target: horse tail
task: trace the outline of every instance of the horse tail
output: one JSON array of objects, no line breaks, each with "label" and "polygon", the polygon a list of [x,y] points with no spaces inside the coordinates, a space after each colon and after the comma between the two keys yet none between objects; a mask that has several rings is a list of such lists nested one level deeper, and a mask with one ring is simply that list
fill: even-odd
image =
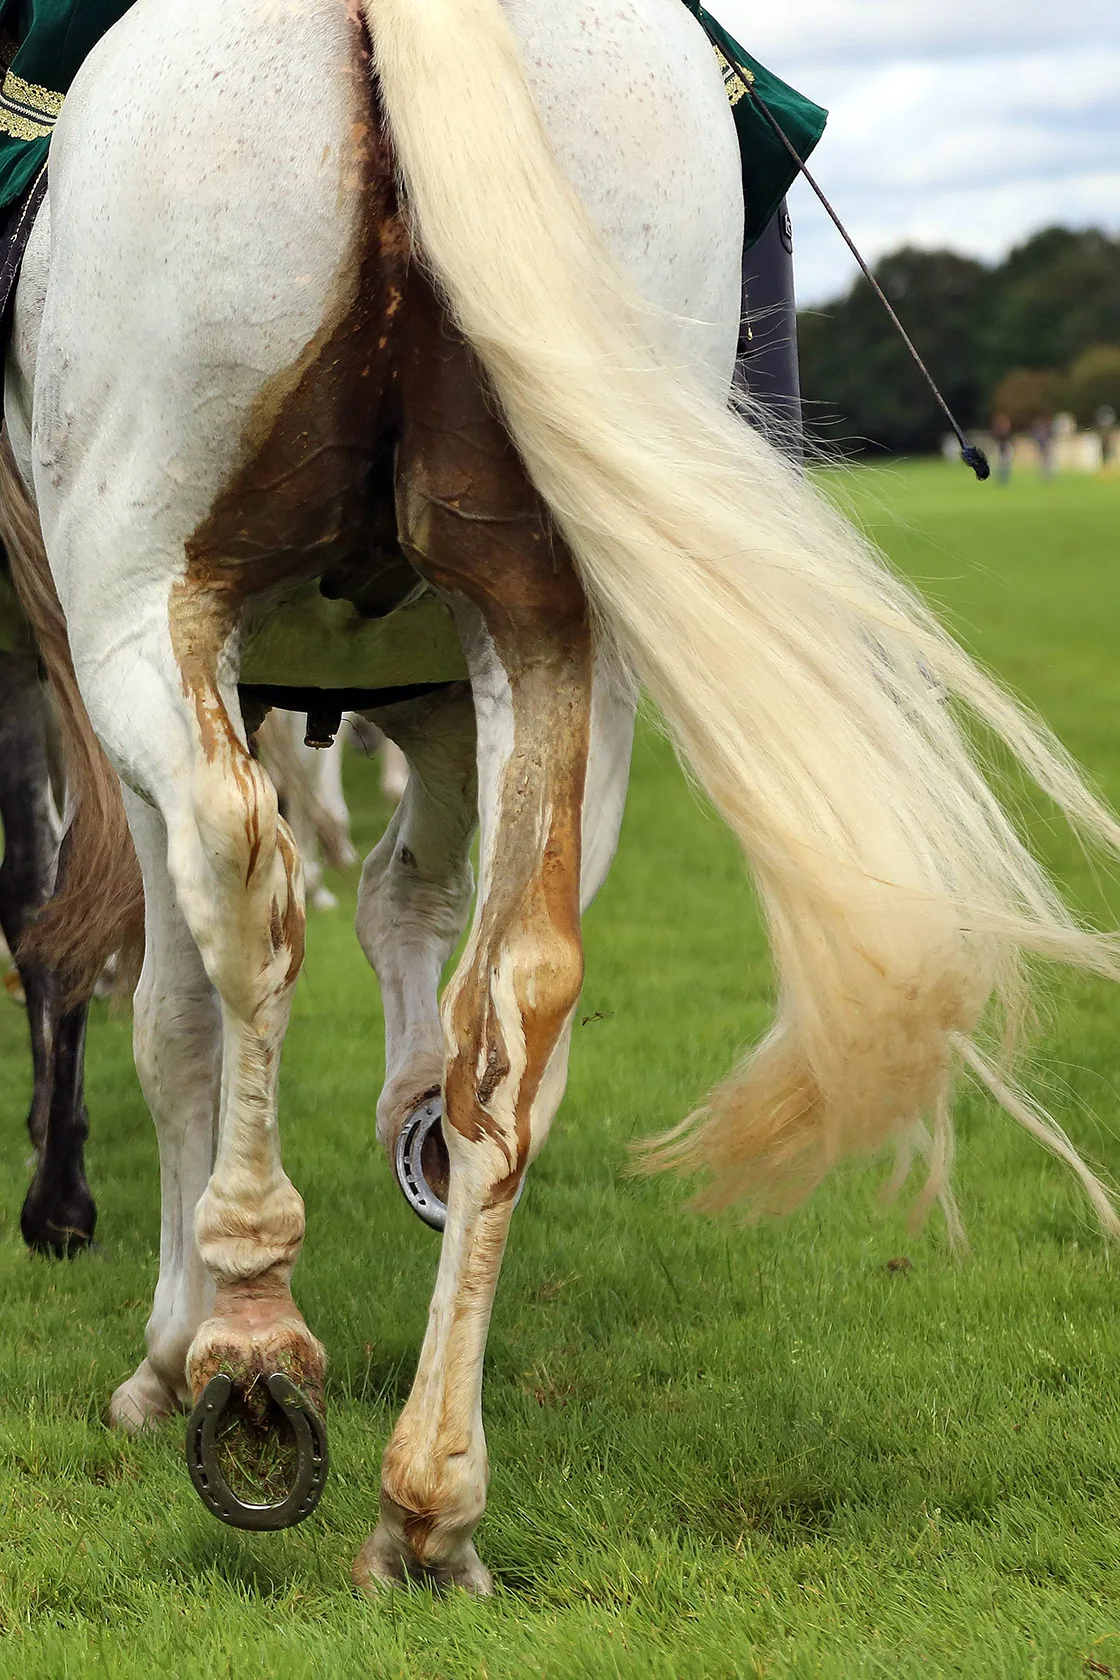
[{"label": "horse tail", "polygon": [[1120,1225],[1105,1192],[1055,1123],[1012,1085],[1008,1060],[1027,1010],[1032,959],[1045,957],[1120,979],[1120,941],[1080,926],[997,802],[959,715],[962,706],[1006,744],[1081,832],[1120,852],[1120,827],[1046,729],[976,666],[868,543],[782,455],[681,366],[662,321],[612,261],[555,158],[533,102],[501,0],[364,0],[377,73],[418,252],[484,367],[518,448],[574,557],[601,630],[655,699],[687,764],[740,840],[758,887],[777,972],[774,1026],[697,1113],[648,1148],[650,1165],[707,1170],[709,1204],[748,1196],[757,1210],[791,1207],[841,1158],[895,1140],[903,1151],[919,1143],[931,1160],[927,1199],[945,1190],[952,1145],[950,1094],[956,1073],[968,1068],[1021,1123],[1075,1167],[1111,1235]]},{"label": "horse tail", "polygon": [[140,871],[125,816],[119,781],[93,730],[76,682],[65,620],[47,560],[38,517],[21,478],[6,435],[0,441],[0,540],[7,552],[17,593],[33,632],[52,690],[61,738],[66,789],[67,820],[55,893],[25,934],[21,945],[55,968],[63,981],[67,1006],[90,997],[110,957],[116,954],[122,983],[137,972],[143,947],[144,905]]}]

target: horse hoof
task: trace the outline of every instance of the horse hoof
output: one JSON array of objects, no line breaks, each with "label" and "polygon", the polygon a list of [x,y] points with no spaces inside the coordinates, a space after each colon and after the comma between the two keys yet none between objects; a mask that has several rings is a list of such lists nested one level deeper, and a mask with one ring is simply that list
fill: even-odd
[{"label": "horse hoof", "polygon": [[[436,1093],[428,1098],[407,1117],[399,1132],[393,1154],[394,1174],[408,1204],[421,1220],[432,1229],[442,1232],[446,1228],[450,1170],[450,1164],[442,1129],[443,1106],[441,1094]],[[523,1175],[514,1200],[514,1207],[520,1201],[525,1181]]]},{"label": "horse hoof", "polygon": [[75,1190],[71,1198],[63,1201],[53,1200],[49,1206],[37,1194],[37,1186],[33,1183],[25,1199],[21,1213],[21,1230],[25,1243],[31,1252],[59,1259],[69,1259],[92,1246],[97,1216],[96,1206],[88,1190]]},{"label": "horse hoof", "polygon": [[220,1371],[208,1382],[187,1423],[186,1453],[190,1477],[204,1505],[222,1522],[244,1530],[267,1532],[288,1528],[308,1518],[320,1502],[328,1474],[329,1460],[325,1422],[309,1400],[283,1373],[275,1372],[267,1378],[267,1390],[293,1432],[296,1449],[296,1471],[293,1485],[283,1497],[273,1503],[254,1503],[241,1499],[230,1486],[220,1460],[217,1434],[234,1392],[234,1383],[228,1374]]},{"label": "horse hoof", "polygon": [[415,1562],[383,1522],[367,1540],[354,1563],[351,1574],[355,1587],[369,1596],[377,1596],[416,1581],[425,1581],[441,1589],[457,1588],[477,1597],[490,1597],[494,1591],[493,1577],[481,1561],[473,1544],[465,1542],[454,1561],[433,1568]]}]

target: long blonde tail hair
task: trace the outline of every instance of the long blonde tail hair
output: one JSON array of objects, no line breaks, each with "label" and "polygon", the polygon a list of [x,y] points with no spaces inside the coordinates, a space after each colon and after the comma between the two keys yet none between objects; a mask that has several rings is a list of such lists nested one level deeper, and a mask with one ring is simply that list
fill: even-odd
[{"label": "long blonde tail hair", "polygon": [[854,528],[779,453],[664,351],[665,329],[609,256],[555,158],[536,111],[501,0],[362,0],[417,249],[486,370],[516,444],[571,550],[600,624],[654,698],[689,766],[740,840],[760,891],[778,978],[776,1023],[700,1111],[651,1147],[653,1163],[709,1170],[712,1203],[747,1195],[759,1209],[790,1207],[845,1154],[922,1143],[932,1165],[927,1197],[944,1191],[952,1149],[950,1094],[954,1074],[964,1063],[1026,1127],[1076,1168],[1107,1230],[1120,1234],[1108,1197],[1061,1131],[976,1044],[977,1029],[1002,1005],[1001,1044],[1009,1050],[1026,1009],[1028,960],[1039,956],[1120,978],[1120,945],[1079,926],[997,802],[958,723],[956,701],[983,720],[1083,832],[1120,851],[1120,825],[1090,791],[1058,743],[972,662]]}]

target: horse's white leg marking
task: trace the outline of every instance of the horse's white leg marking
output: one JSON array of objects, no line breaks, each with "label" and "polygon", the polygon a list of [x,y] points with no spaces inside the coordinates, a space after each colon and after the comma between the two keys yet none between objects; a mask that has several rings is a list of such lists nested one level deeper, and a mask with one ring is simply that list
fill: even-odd
[{"label": "horse's white leg marking", "polygon": [[145,881],[146,954],[134,1004],[134,1047],[137,1072],[157,1129],[161,1168],[161,1217],[160,1272],[146,1334],[148,1353],[133,1376],[119,1386],[110,1403],[110,1421],[131,1433],[146,1427],[184,1404],[189,1398],[186,1370],[188,1348],[213,1306],[213,1285],[200,1257],[194,1235],[194,1211],[210,1176],[216,1139],[221,1062],[221,1022],[217,998],[176,900],[168,870],[166,829],[158,813],[126,789],[129,821]]},{"label": "horse's white leg marking", "polygon": [[364,951],[379,978],[386,1029],[386,1078],[377,1108],[379,1140],[390,1149],[404,1120],[425,1096],[443,1085],[445,1046],[439,1015],[438,992],[442,971],[466,922],[473,886],[469,854],[477,813],[474,707],[466,685],[377,714],[379,723],[393,731],[408,760],[408,773],[403,797],[383,837],[364,863],[355,925]]}]

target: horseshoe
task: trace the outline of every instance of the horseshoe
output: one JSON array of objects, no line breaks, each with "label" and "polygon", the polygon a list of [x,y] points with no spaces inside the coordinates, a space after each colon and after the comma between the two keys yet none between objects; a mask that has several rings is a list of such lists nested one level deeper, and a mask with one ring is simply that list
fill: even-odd
[{"label": "horseshoe", "polygon": [[394,1173],[408,1205],[426,1225],[440,1233],[446,1228],[447,1206],[429,1183],[422,1164],[423,1147],[430,1134],[441,1122],[443,1110],[441,1097],[437,1094],[428,1099],[408,1116],[397,1138],[393,1160]]},{"label": "horseshoe", "polygon": [[292,1489],[276,1504],[254,1504],[241,1501],[230,1488],[219,1465],[215,1444],[216,1431],[233,1392],[233,1382],[226,1373],[218,1372],[207,1385],[187,1421],[186,1454],[190,1478],[202,1502],[213,1515],[230,1526],[256,1532],[274,1532],[300,1523],[316,1509],[324,1491],[329,1465],[326,1426],[321,1416],[299,1389],[283,1373],[275,1372],[267,1378],[268,1391],[293,1428],[297,1449],[297,1475]]},{"label": "horseshoe", "polygon": [[[441,1125],[443,1114],[442,1097],[437,1093],[427,1099],[407,1117],[398,1135],[392,1158],[393,1171],[399,1186],[410,1208],[430,1228],[440,1232],[445,1230],[447,1219],[447,1206],[429,1183],[422,1161],[424,1146],[433,1130]],[[522,1174],[513,1205],[516,1209],[524,1190],[526,1175]]]}]

